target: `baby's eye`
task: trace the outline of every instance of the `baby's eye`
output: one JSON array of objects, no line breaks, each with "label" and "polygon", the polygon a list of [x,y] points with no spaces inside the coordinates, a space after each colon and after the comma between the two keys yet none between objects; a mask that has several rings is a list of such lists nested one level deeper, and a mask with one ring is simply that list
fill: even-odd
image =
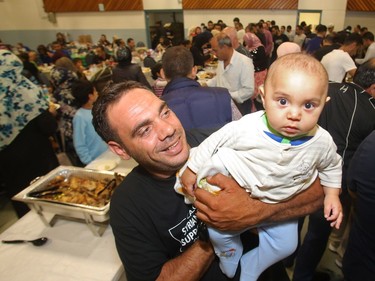
[{"label": "baby's eye", "polygon": [[279,99],[280,106],[281,105],[286,105],[287,104],[287,100],[284,98],[283,98]]},{"label": "baby's eye", "polygon": [[315,107],[314,104],[310,103],[306,103],[305,106],[306,109],[313,109]]}]

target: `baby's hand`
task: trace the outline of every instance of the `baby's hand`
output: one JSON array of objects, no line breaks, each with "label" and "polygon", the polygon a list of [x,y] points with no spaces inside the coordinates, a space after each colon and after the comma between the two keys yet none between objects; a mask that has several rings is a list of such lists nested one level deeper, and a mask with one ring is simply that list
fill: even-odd
[{"label": "baby's hand", "polygon": [[329,226],[334,227],[338,230],[340,226],[343,218],[342,207],[339,197],[335,195],[326,195],[324,201],[324,215],[327,220],[331,222]]},{"label": "baby's hand", "polygon": [[189,196],[194,197],[194,190],[196,186],[196,174],[187,167],[180,178],[180,180],[184,189],[184,190]]}]

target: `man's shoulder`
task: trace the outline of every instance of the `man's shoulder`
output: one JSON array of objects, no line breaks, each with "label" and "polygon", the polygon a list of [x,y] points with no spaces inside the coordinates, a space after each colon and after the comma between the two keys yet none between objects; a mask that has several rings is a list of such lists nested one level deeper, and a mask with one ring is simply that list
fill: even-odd
[{"label": "man's shoulder", "polygon": [[225,94],[230,95],[228,89],[221,87],[203,87],[196,81],[192,79],[186,78],[179,78],[175,80],[177,81],[171,81],[167,86],[164,91],[164,96],[163,94],[162,99],[166,100],[166,99],[174,97],[179,97],[183,98],[178,94],[184,93],[188,94],[190,96],[196,94],[198,94],[196,95],[208,93],[209,94],[213,93],[218,94]]},{"label": "man's shoulder", "polygon": [[354,93],[363,91],[361,88],[353,83],[344,83],[334,82],[330,81],[328,85],[328,95],[331,99],[335,99],[344,100],[349,98],[350,100],[354,100]]},{"label": "man's shoulder", "polygon": [[236,50],[234,50],[231,61],[231,63],[236,64],[242,64],[244,63],[249,65],[249,64],[253,65],[253,59],[248,56],[241,53]]}]

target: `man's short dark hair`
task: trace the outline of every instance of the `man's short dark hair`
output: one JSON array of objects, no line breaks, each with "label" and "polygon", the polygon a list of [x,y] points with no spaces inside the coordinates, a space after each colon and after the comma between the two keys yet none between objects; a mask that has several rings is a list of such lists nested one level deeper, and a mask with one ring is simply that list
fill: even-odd
[{"label": "man's short dark hair", "polygon": [[134,40],[133,38],[128,38],[127,40],[127,44],[131,42],[131,41],[135,41]]},{"label": "man's short dark hair", "polygon": [[368,89],[371,85],[375,84],[375,58],[373,58],[359,66],[353,78],[353,82],[365,89]]},{"label": "man's short dark hair", "polygon": [[363,40],[367,40],[365,39],[372,41],[374,41],[374,34],[371,32],[365,32],[362,37]]},{"label": "man's short dark hair", "polygon": [[315,29],[317,33],[323,32],[327,32],[327,29],[326,25],[320,24],[318,24]]},{"label": "man's short dark hair", "polygon": [[89,99],[89,95],[94,93],[94,85],[90,82],[86,80],[77,80],[72,86],[72,94],[74,97],[77,105],[80,107],[87,103]]},{"label": "man's short dark hair", "polygon": [[334,35],[334,43],[337,43],[341,45],[343,44],[347,36],[348,36],[346,32],[342,31],[338,32]]},{"label": "man's short dark hair", "polygon": [[349,45],[355,42],[358,46],[362,45],[363,44],[362,37],[362,36],[357,33],[352,33],[346,37],[344,43],[344,45]]},{"label": "man's short dark hair", "polygon": [[162,60],[162,67],[164,72],[167,79],[172,80],[176,78],[183,77],[187,77],[191,72],[194,65],[194,60],[191,52],[186,48],[182,46],[175,46],[167,49],[164,54]]},{"label": "man's short dark hair", "polygon": [[93,107],[92,112],[93,118],[92,122],[95,129],[98,134],[105,142],[114,141],[124,146],[125,147],[120,138],[118,132],[111,128],[108,118],[108,108],[112,105],[118,102],[123,95],[127,94],[130,90],[139,89],[144,89],[150,91],[150,89],[138,82],[129,80],[129,81],[119,83],[115,83],[109,82],[103,90],[101,94],[98,98]]},{"label": "man's short dark hair", "polygon": [[156,74],[160,73],[160,72],[162,68],[162,64],[161,62],[157,62],[154,66],[151,67],[151,71],[152,77],[154,80],[158,79],[158,75]]}]

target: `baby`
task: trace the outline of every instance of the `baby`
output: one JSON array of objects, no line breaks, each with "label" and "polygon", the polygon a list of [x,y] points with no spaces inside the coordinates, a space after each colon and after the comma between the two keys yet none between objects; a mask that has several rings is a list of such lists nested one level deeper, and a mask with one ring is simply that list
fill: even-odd
[{"label": "baby", "polygon": [[[176,183],[175,188],[177,192],[183,187],[188,199],[194,196],[194,188],[198,186],[213,192],[219,192],[218,188],[205,182],[205,177],[219,173],[229,175],[235,179],[239,185],[247,190],[250,196],[271,204],[286,200],[306,189],[319,177],[324,188],[325,195],[324,204],[324,215],[331,225],[339,228],[342,218],[342,210],[339,198],[341,183],[341,158],[336,152],[336,146],[328,132],[316,124],[327,99],[328,77],[323,65],[311,56],[298,53],[283,56],[275,61],[270,67],[264,86],[260,90],[265,110],[246,115],[240,120],[229,123],[206,139],[199,147],[191,150],[191,156],[186,167],[179,171],[180,179]],[[258,226],[259,246],[244,254],[239,233],[229,233],[209,228],[210,238],[216,254],[220,259],[220,268],[229,277],[234,277],[239,261],[241,262],[241,280],[256,280],[263,271],[271,265],[293,253],[297,245],[297,220],[281,223]]]}]

